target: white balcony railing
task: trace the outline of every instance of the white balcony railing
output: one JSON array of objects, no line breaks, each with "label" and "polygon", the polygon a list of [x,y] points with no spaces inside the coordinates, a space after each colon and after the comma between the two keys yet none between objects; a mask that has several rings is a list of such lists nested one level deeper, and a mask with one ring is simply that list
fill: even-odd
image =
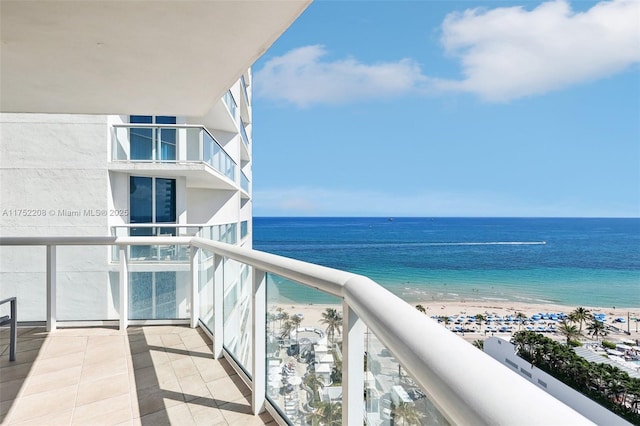
[{"label": "white balcony railing", "polygon": [[[251,399],[254,412],[258,413],[266,407],[274,416],[282,416],[290,424],[306,424],[306,418],[279,405],[279,395],[270,394],[269,384],[272,373],[267,365],[270,330],[276,320],[267,316],[274,276],[335,299],[343,313],[341,353],[341,387],[342,425],[361,425],[368,420],[370,405],[363,398],[366,389],[374,391],[364,367],[369,335],[374,335],[395,358],[414,384],[423,391],[445,419],[452,424],[507,425],[591,424],[588,420],[418,311],[399,298],[366,277],[305,262],[195,237],[0,237],[0,246],[46,246],[47,328],[53,331],[57,324],[57,303],[63,302],[56,297],[56,250],[62,246],[117,246],[120,252],[119,292],[118,320],[121,330],[129,325],[129,274],[128,247],[150,245],[180,245],[190,250],[190,280],[187,291],[189,321],[192,327],[203,326],[213,334],[214,356],[225,356],[252,389]],[[374,382],[384,381],[383,373],[374,373]],[[290,332],[297,339],[301,329]]]},{"label": "white balcony railing", "polygon": [[[134,223],[114,226],[111,227],[111,234],[115,237],[168,237],[172,236],[185,237],[197,237],[229,244],[236,244],[238,240],[237,231],[238,223],[214,224],[186,224],[164,223]],[[185,262],[189,261],[189,252],[186,247],[178,245],[167,245],[157,244],[155,245],[128,247],[128,261],[134,263]],[[113,262],[119,261],[119,250],[114,245],[111,258]]]},{"label": "white balcony railing", "polygon": [[187,125],[120,124],[114,125],[111,162],[161,163],[173,163],[177,164],[192,163],[203,163],[208,165],[236,184],[238,166],[217,141],[203,126]]}]

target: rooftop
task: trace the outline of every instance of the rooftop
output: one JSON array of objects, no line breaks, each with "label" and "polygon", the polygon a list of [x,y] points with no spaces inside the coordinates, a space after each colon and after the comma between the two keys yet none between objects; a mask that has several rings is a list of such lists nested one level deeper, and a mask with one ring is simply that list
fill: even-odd
[{"label": "rooftop", "polygon": [[0,330],[0,423],[9,425],[20,424],[42,424],[45,419],[47,424],[95,424],[99,420],[109,419],[110,424],[251,425],[276,424],[267,412],[255,417],[251,411],[250,390],[225,359],[213,359],[211,342],[200,328],[171,326],[129,327],[125,333],[113,328],[69,328],[46,332],[44,328],[19,328],[16,362],[10,362],[8,358],[9,333],[7,327]]}]

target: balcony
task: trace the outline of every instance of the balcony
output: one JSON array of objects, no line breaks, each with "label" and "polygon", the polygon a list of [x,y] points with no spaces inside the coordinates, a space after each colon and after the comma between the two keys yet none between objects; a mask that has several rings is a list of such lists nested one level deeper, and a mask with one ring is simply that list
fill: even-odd
[{"label": "balcony", "polygon": [[[240,424],[263,425],[273,420],[267,413],[257,418],[253,416],[249,399],[250,389],[245,385],[225,359],[214,359],[209,338],[199,329],[193,329],[187,326],[162,326],[158,327],[131,327],[125,332],[107,328],[71,328],[48,332],[42,327],[21,327],[19,338],[19,349],[16,362],[9,362],[4,355],[0,363],[0,382],[2,401],[0,405],[0,424],[104,424],[107,418],[110,424],[209,424],[232,425]],[[0,342],[4,343],[8,335],[3,328],[0,332]]]},{"label": "balcony", "polygon": [[109,166],[110,170],[141,174],[151,174],[162,177],[186,176],[188,187],[215,188],[237,190],[236,180],[238,166],[211,134],[203,126],[182,125],[118,124],[113,126],[111,162]]},{"label": "balcony", "polygon": [[237,117],[237,104],[230,90],[229,90],[223,95],[223,100],[228,109],[229,113],[234,120],[235,121]]},{"label": "balcony", "polygon": [[244,192],[246,196],[245,198],[249,198],[250,184],[249,180],[246,175],[242,171],[241,173],[241,188]]},{"label": "balcony", "polygon": [[[211,354],[201,353],[203,359],[226,360],[233,376],[247,385],[252,413],[266,412],[279,422],[301,425],[316,421],[326,425],[331,415],[342,424],[389,424],[393,416],[399,422],[402,408],[426,424],[590,424],[585,418],[441,326],[368,278],[347,272],[195,237],[1,237],[0,246],[46,246],[45,274],[34,274],[34,279],[40,279],[47,300],[43,321],[51,336],[60,337],[69,332],[64,327],[78,325],[72,318],[58,319],[58,313],[69,300],[58,297],[57,268],[68,268],[57,261],[57,253],[71,247],[116,246],[120,252],[117,285],[110,287],[117,295],[103,303],[115,303],[116,313],[107,319],[84,320],[82,324],[118,327],[117,336],[154,333],[153,324],[176,326],[187,325],[197,329],[200,336],[212,336]],[[190,254],[188,279],[177,282],[169,302],[176,307],[170,315],[159,318],[140,317],[132,300],[130,264],[127,254],[128,247],[150,245],[182,245]],[[172,341],[162,339],[167,357],[181,354],[171,349]],[[147,301],[137,299],[136,303],[167,303],[166,293],[161,293],[163,300]],[[23,391],[8,410],[22,406]],[[291,312],[293,293],[303,298]],[[107,365],[113,361],[103,350],[101,363]],[[17,295],[25,306],[31,294]],[[26,338],[18,339],[18,347],[30,345]],[[162,386],[161,393],[181,398]],[[81,282],[64,284],[85,286],[87,282],[80,277]],[[130,382],[128,398],[134,405]],[[163,398],[164,408],[168,413],[167,398]],[[147,344],[160,346],[157,339]],[[204,366],[205,373],[216,367]]]}]

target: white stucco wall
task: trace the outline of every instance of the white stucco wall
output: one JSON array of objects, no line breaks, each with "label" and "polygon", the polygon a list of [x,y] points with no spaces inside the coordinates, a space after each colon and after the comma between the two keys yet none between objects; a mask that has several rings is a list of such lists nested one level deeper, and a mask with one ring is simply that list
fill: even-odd
[{"label": "white stucco wall", "polygon": [[[0,114],[2,130],[0,152],[0,235],[8,236],[108,235],[108,216],[101,213],[109,210],[107,158],[108,125],[106,116],[30,114]],[[106,319],[113,315],[108,276],[105,270],[108,253],[107,247],[73,248],[59,248],[57,253],[59,318],[82,316],[82,312],[90,312],[99,319]],[[19,296],[19,320],[44,320],[46,305],[45,249],[41,247],[2,247],[0,251],[0,297]]]},{"label": "white stucco wall", "polygon": [[548,393],[585,416],[596,424],[612,426],[617,425],[631,426],[631,424],[602,406],[529,363],[515,354],[515,348],[513,344],[499,337],[490,337],[484,340],[484,352],[508,367],[513,371],[543,389]]}]

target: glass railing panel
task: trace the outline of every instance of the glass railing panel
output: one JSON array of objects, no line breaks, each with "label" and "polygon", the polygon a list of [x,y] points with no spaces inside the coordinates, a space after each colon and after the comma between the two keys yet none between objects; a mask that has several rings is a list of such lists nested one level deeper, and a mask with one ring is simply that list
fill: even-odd
[{"label": "glass railing panel", "polygon": [[430,400],[426,396],[426,394],[406,372],[398,362],[391,351],[381,343],[371,331],[367,330],[365,334],[365,372],[364,376],[365,416],[364,423],[385,426],[402,424],[421,425],[450,425]]},{"label": "glass railing panel", "polygon": [[57,289],[56,294],[57,320],[64,321],[119,320],[119,275],[117,271],[111,272],[107,260],[111,247],[105,246],[56,246],[56,281]]},{"label": "glass railing panel", "polygon": [[248,221],[242,221],[241,224],[241,239],[244,239],[248,234]]},{"label": "glass railing panel", "polygon": [[113,127],[113,138],[112,151],[111,156],[113,161],[126,161],[130,159],[130,148],[129,129],[125,127]]},{"label": "glass railing panel", "polygon": [[[201,154],[201,141],[203,137],[204,130],[200,128],[187,128],[185,129],[180,129],[184,132],[186,140],[186,161],[192,162],[203,161],[203,157]],[[182,156],[178,158],[182,161]]]},{"label": "glass railing panel", "polygon": [[198,250],[198,282],[199,318],[204,327],[208,329],[210,333],[214,334],[214,278],[215,274],[214,257],[213,253],[203,249]]},{"label": "glass railing panel", "polygon": [[[0,250],[0,299],[11,297],[17,297],[18,321],[46,321],[46,248],[41,246],[2,246]],[[10,303],[0,305],[0,316],[10,315]]]},{"label": "glass railing panel", "polygon": [[224,347],[234,358],[250,377],[252,374],[252,343],[251,319],[252,311],[251,307],[252,291],[250,267],[234,260],[224,258],[223,271],[224,292],[223,307]]},{"label": "glass railing panel", "polygon": [[129,129],[129,160],[140,161],[154,161],[155,144],[154,142],[156,133],[156,129],[151,127],[133,127]]},{"label": "glass railing panel", "polygon": [[178,139],[177,130],[174,126],[169,128],[157,128],[157,143],[155,159],[164,162],[172,162],[177,160],[177,149]]},{"label": "glass railing panel", "polygon": [[342,303],[338,298],[272,274],[267,274],[267,293],[266,370],[267,396],[274,406],[294,425],[308,425],[341,424],[342,396]]},{"label": "glass railing panel", "polygon": [[[132,245],[127,247],[129,262],[134,263],[147,263],[166,262],[181,263],[189,261],[189,251],[188,246],[182,245],[161,244],[157,245]],[[128,226],[118,226],[112,227],[112,235],[118,237],[135,236],[143,237],[195,236],[199,231],[201,227],[177,226],[161,226],[144,224],[134,225]],[[111,248],[111,258],[113,262],[119,261],[119,249],[116,245]]]},{"label": "glass railing panel", "polygon": [[243,93],[245,100],[247,103],[248,105],[249,101],[247,86],[246,81],[244,77],[244,75],[242,75],[240,80],[241,82],[242,93]]},{"label": "glass railing panel", "polygon": [[236,120],[235,119],[237,115],[237,104],[230,90],[228,91],[227,91],[223,97],[224,102],[234,120]]},{"label": "glass railing panel", "polygon": [[249,139],[247,134],[246,131],[244,123],[241,120],[240,122],[240,131],[242,140],[244,144],[247,148],[248,150],[249,144]]},{"label": "glass railing panel", "polygon": [[135,320],[168,319],[187,319],[189,315],[189,302],[190,272],[186,270],[179,270],[150,271],[134,271],[129,273],[129,318]]},{"label": "glass railing panel", "polygon": [[241,189],[242,189],[248,193],[249,191],[249,181],[244,172],[241,172]]}]

